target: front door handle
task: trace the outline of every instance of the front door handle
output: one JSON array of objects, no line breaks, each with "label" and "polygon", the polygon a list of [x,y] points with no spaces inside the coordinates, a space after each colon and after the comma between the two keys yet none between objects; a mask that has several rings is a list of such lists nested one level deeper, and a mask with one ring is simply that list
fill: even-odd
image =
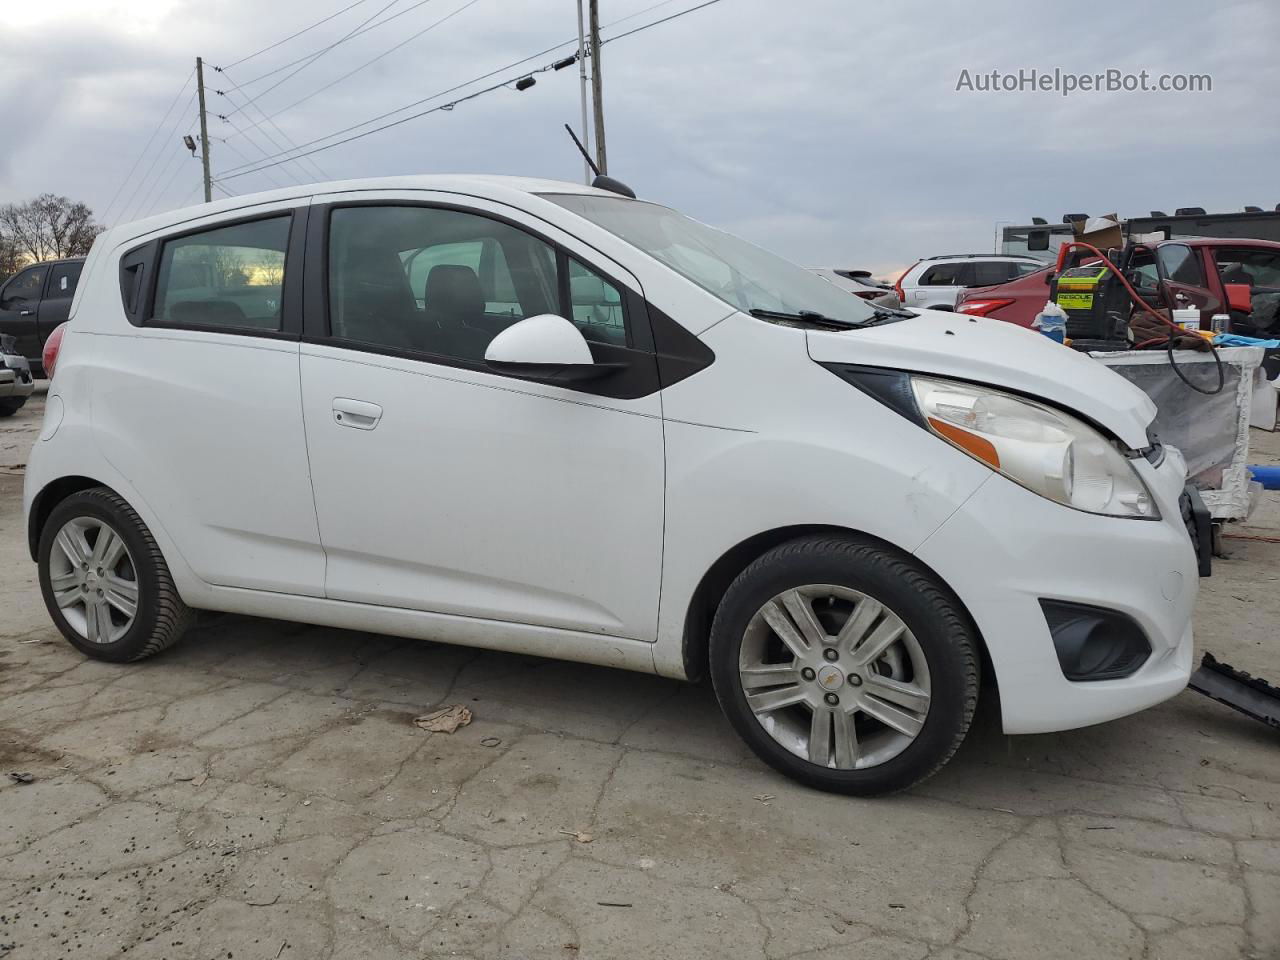
[{"label": "front door handle", "polygon": [[332,405],[334,419],[337,424],[363,430],[373,430],[380,421],[383,411],[380,405],[365,401],[347,398],[334,398]]},{"label": "front door handle", "polygon": [[23,309],[19,312],[19,316],[25,317],[33,315],[33,311],[29,309]]}]

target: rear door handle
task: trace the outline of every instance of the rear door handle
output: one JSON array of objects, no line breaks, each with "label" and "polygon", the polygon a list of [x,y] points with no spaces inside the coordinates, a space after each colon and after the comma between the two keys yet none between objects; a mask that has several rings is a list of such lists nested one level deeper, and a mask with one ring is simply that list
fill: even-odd
[{"label": "rear door handle", "polygon": [[29,309],[24,309],[20,311],[19,315],[24,317],[33,315],[33,311]]},{"label": "rear door handle", "polygon": [[332,405],[334,419],[337,424],[363,430],[372,430],[377,426],[383,413],[382,407],[377,404],[361,400],[346,398],[334,398]]}]

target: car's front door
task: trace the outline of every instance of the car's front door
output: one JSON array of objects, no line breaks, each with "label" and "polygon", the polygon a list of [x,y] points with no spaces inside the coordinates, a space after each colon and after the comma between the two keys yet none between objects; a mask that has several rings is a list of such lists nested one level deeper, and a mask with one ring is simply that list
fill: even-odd
[{"label": "car's front door", "polygon": [[29,360],[39,360],[42,344],[38,335],[37,318],[48,268],[44,265],[35,265],[18,272],[0,288],[0,332],[12,335],[17,338],[17,351]]},{"label": "car's front door", "polygon": [[1212,315],[1223,310],[1224,306],[1220,298],[1208,288],[1200,250],[1180,243],[1163,243],[1157,249],[1157,254],[1164,278],[1164,284],[1173,307],[1197,308],[1201,313],[1201,327],[1208,330]]},{"label": "car's front door", "polygon": [[[407,198],[345,203],[315,210],[308,256],[307,338],[301,356],[303,406],[320,535],[327,556],[326,595],[334,599],[645,640],[655,637],[663,523],[664,443],[656,370],[639,283],[627,271],[551,228],[501,205],[470,200],[465,208],[415,203]],[[598,361],[624,365],[607,379],[566,386],[513,378],[485,368],[484,349],[496,333],[526,317],[554,312],[578,324]]]}]

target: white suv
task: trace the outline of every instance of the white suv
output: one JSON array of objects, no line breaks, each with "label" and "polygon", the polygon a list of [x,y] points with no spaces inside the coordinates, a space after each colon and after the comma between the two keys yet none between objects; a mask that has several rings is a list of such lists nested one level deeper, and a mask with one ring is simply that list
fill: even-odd
[{"label": "white suv", "polygon": [[988,254],[967,254],[932,257],[918,261],[905,271],[895,285],[903,306],[949,310],[954,310],[960,293],[965,288],[982,287],[1004,283],[1043,268],[1046,263],[1031,257]]},{"label": "white suv", "polygon": [[818,788],[861,794],[901,789],[936,771],[965,737],[988,663],[1008,732],[1054,731],[1123,716],[1175,695],[1189,680],[1198,556],[1184,523],[1184,462],[1147,438],[1155,408],[1142,392],[1087,357],[1012,325],[926,311],[919,316],[875,307],[792,264],[659,205],[568,183],[485,177],[411,177],[303,187],[231,199],[110,229],[95,240],[58,352],[42,431],[25,472],[29,544],[50,616],[71,645],[103,661],[137,661],[176,642],[199,609],[237,612],[568,659],[692,680],[708,670],[729,720],[764,761]]}]

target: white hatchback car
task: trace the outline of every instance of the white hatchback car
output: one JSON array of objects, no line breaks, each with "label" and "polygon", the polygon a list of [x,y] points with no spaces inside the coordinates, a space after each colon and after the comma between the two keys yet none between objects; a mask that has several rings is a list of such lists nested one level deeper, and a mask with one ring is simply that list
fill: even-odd
[{"label": "white hatchback car", "polygon": [[237,612],[575,660],[693,680],[708,670],[731,723],[766,763],[813,786],[860,795],[902,789],[940,768],[966,735],[986,670],[1009,733],[1061,730],[1126,715],[1180,692],[1189,678],[1198,565],[1182,458],[1147,434],[1155,409],[1143,393],[1089,358],[1008,323],[929,312],[918,316],[879,309],[788,262],[659,205],[580,185],[522,179],[426,176],[312,186],[221,201],[110,229],[92,247],[56,363],[43,428],[25,474],[29,543],[54,623],[81,652],[109,661],[135,661],[175,643],[197,609]]}]

